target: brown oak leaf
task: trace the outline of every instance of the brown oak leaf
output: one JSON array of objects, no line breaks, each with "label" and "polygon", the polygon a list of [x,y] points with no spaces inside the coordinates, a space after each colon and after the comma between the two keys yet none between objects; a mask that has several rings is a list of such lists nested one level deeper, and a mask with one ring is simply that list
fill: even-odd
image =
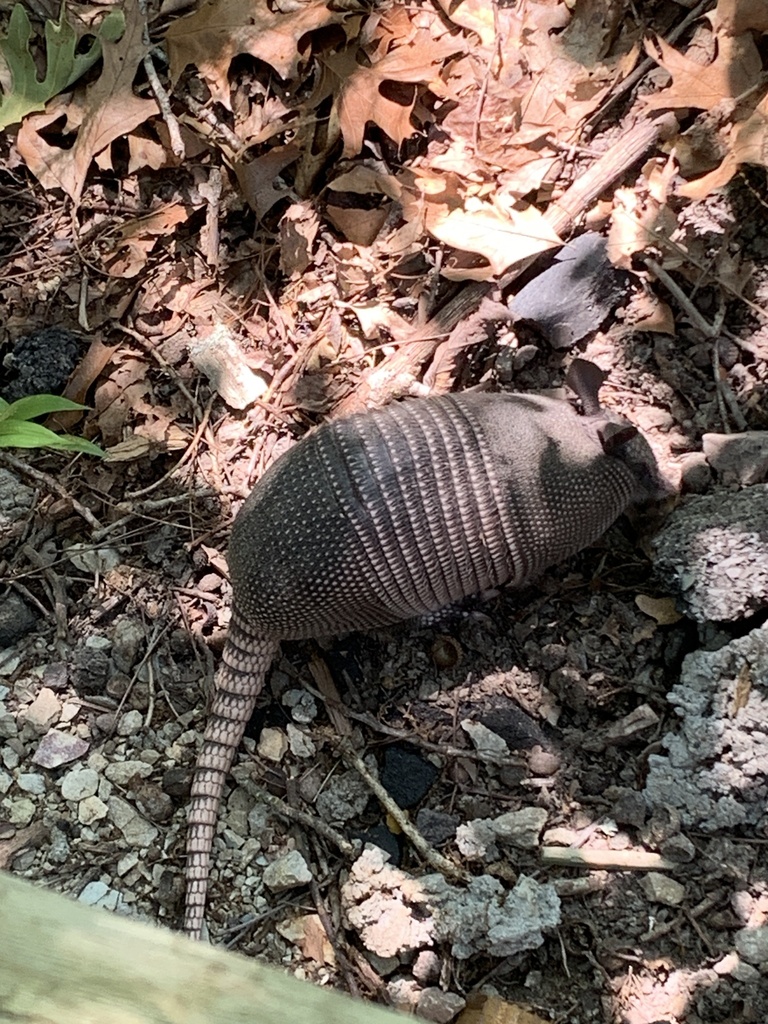
[{"label": "brown oak leaf", "polygon": [[416,97],[415,91],[406,102],[389,96],[383,88],[385,82],[428,84],[438,77],[440,67],[447,57],[462,51],[465,45],[463,39],[446,35],[436,40],[428,29],[416,29],[405,40],[368,66],[361,65],[349,51],[326,58],[325,63],[338,78],[340,85],[335,104],[340,127],[344,140],[343,156],[352,156],[361,152],[366,124],[373,121],[398,145],[417,130],[410,120]]},{"label": "brown oak leaf", "polygon": [[672,84],[655,95],[644,97],[644,104],[651,109],[666,109],[689,108],[710,110],[724,100],[732,99],[741,95],[756,85],[761,74],[762,62],[753,37],[749,33],[738,36],[720,35],[717,40],[718,48],[716,57],[709,65],[702,65],[691,60],[661,39],[655,40],[661,55],[656,54],[651,46],[646,45],[647,52],[669,72],[673,79]]},{"label": "brown oak leaf", "polygon": [[[60,187],[77,203],[82,193],[87,173],[93,160],[118,138],[129,134],[140,124],[160,111],[154,99],[141,99],[134,94],[133,83],[137,67],[148,50],[143,36],[144,22],[137,0],[125,0],[124,7],[126,22],[125,32],[117,42],[103,41],[103,70],[98,79],[87,87],[81,100],[64,95],[55,98],[43,113],[25,118],[18,133],[17,148],[28,167],[46,189]],[[74,144],[66,149],[46,141],[40,133],[63,114],[66,118],[66,131],[77,131]]]},{"label": "brown oak leaf", "polygon": [[339,23],[347,16],[342,12],[329,10],[325,0],[313,0],[288,13],[271,10],[266,0],[209,0],[195,14],[176,20],[170,25],[165,38],[169,58],[171,79],[175,83],[187,65],[195,65],[210,89],[213,99],[231,109],[228,75],[230,63],[238,54],[248,54],[267,63],[285,80],[297,76],[303,36],[325,26]]}]

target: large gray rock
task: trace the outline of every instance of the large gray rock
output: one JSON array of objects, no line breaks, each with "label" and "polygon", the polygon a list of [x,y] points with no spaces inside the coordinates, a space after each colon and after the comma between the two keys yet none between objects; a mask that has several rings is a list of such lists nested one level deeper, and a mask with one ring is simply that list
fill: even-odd
[{"label": "large gray rock", "polygon": [[742,824],[756,826],[757,835],[768,838],[768,624],[714,652],[698,651],[684,659],[680,680],[667,696],[681,720],[679,730],[663,737],[667,755],[650,755],[645,795],[651,808],[678,808],[683,824],[709,832]]},{"label": "large gray rock", "polygon": [[692,496],[683,500],[653,540],[652,555],[657,576],[676,594],[684,612],[698,622],[738,620],[768,607],[768,485],[757,485],[738,492],[725,492],[707,496]]}]

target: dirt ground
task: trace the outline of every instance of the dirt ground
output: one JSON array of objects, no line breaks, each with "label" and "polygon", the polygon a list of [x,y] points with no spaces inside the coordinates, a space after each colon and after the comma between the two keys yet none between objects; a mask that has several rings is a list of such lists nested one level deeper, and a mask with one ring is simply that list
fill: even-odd
[{"label": "dirt ground", "polygon": [[[282,646],[246,736],[221,814],[206,922],[213,941],[306,977],[437,1020],[619,1024],[754,1022],[768,1021],[768,835],[765,816],[730,825],[691,821],[648,795],[649,768],[681,731],[681,712],[669,698],[688,655],[716,651],[765,626],[768,604],[730,622],[696,622],[673,609],[675,595],[655,570],[651,537],[660,520],[623,517],[599,542],[521,590],[479,598],[436,623]],[[219,264],[205,262],[201,237],[213,228],[201,204],[140,252],[135,276],[107,269],[128,235],[108,250],[123,214],[144,215],[158,195],[170,207],[204,184],[204,155],[185,166],[127,172],[127,153],[115,154],[115,170],[92,172],[84,196],[93,235],[72,235],[71,207],[34,179],[7,133],[0,162],[4,321],[0,394],[12,401],[21,362],[6,359],[19,338],[32,337],[22,356],[38,392],[79,376],[90,416],[64,425],[112,451],[105,461],[36,451],[0,455],[0,867],[85,902],[177,928],[183,904],[185,821],[190,782],[228,619],[227,538],[232,516],[265,466],[345,399],[397,345],[396,325],[414,323],[427,296],[431,315],[467,285],[436,277],[433,238],[417,240],[402,259],[347,241],[325,221],[311,237],[312,261],[303,272],[285,274],[285,204],[258,218],[242,201],[228,170],[218,216]],[[674,330],[631,329],[621,307],[571,349],[553,349],[530,325],[497,322],[453,359],[451,387],[560,388],[572,354],[582,354],[610,370],[603,401],[645,432],[663,468],[689,494],[729,490],[696,459],[704,434],[768,428],[768,193],[764,167],[751,167],[696,203],[670,202],[684,256],[671,268],[702,321],[655,280],[633,276],[625,304],[653,291],[674,318]],[[456,939],[435,938],[428,910],[406,896],[412,880],[433,872],[340,749],[340,737],[359,755],[434,848],[473,877],[495,880],[505,895],[529,878],[560,904],[556,924],[511,953],[479,940],[467,956]],[[202,326],[225,322],[247,373],[269,385],[239,408],[225,402],[191,349]],[[358,861],[366,841],[390,855],[379,932],[355,910],[373,883]],[[576,177],[627,130],[619,107],[569,169]],[[531,808],[541,813],[533,837],[507,841],[487,823]],[[436,143],[435,123],[400,156],[406,163]],[[587,852],[582,867],[546,861],[552,848]],[[313,192],[296,214],[297,236],[315,212]],[[470,1015],[479,995],[492,996],[484,1017]],[[235,69],[255,90],[261,68]],[[666,5],[652,5],[657,25],[668,28]],[[722,311],[728,330],[706,336]],[[636,165],[624,173],[628,189],[641,177]],[[768,679],[756,674],[751,685],[768,693]],[[357,316],[375,308],[376,329]],[[95,230],[108,213],[111,232]]]}]

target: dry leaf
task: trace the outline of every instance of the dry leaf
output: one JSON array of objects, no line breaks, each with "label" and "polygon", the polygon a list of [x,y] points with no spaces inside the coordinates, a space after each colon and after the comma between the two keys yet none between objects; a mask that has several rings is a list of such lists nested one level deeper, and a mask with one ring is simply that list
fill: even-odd
[{"label": "dry leaf", "polygon": [[[126,27],[123,36],[115,43],[103,41],[103,70],[97,81],[86,88],[82,104],[60,95],[43,113],[26,118],[18,132],[17,147],[28,167],[46,189],[60,187],[77,203],[82,193],[87,173],[93,160],[118,138],[129,135],[140,124],[160,111],[154,99],[141,99],[134,94],[133,82],[137,69],[148,49],[143,36],[145,21],[139,10],[138,0],[125,0]],[[63,114],[67,116],[67,131],[77,130],[77,136],[73,145],[65,149],[47,142],[40,133]]]},{"label": "dry leaf", "polygon": [[354,156],[362,150],[365,129],[368,122],[376,123],[398,146],[417,130],[410,120],[416,99],[415,88],[407,96],[398,94],[384,88],[385,83],[428,84],[437,78],[441,66],[445,59],[463,48],[462,40],[446,35],[437,40],[428,29],[416,29],[402,41],[396,40],[391,50],[367,66],[358,63],[351,49],[325,58],[324,62],[338,79],[339,88],[335,103],[336,114],[344,141],[343,156]]},{"label": "dry leaf", "polygon": [[159,237],[170,235],[175,226],[186,221],[191,211],[181,204],[177,202],[140,218],[125,222],[112,236],[116,241],[105,264],[111,276],[116,277],[131,278],[136,276],[146,264],[148,254],[154,249]]},{"label": "dry leaf", "polygon": [[492,48],[496,39],[496,32],[494,12],[495,5],[487,0],[459,0],[458,4],[453,0],[438,0],[440,6],[448,18],[455,24],[476,33],[480,39],[482,47]]},{"label": "dry leaf", "polygon": [[670,306],[652,293],[642,292],[634,296],[630,302],[625,319],[626,324],[631,324],[633,330],[665,334],[676,337],[676,326],[674,314]]},{"label": "dry leaf", "polygon": [[355,245],[366,247],[372,245],[379,233],[387,217],[388,212],[385,208],[368,210],[354,207],[345,207],[328,203],[325,211],[327,219],[342,236]]},{"label": "dry leaf", "polygon": [[768,95],[766,95],[748,118],[733,126],[730,139],[730,150],[717,168],[708,174],[677,188],[678,194],[691,199],[702,199],[718,188],[722,187],[730,181],[741,164],[752,164],[768,167]]},{"label": "dry leaf", "polygon": [[738,35],[748,31],[768,32],[768,4],[763,0],[718,0],[717,6],[713,16],[713,23],[716,30],[720,30],[731,35]]},{"label": "dry leaf", "polygon": [[747,662],[741,666],[735,682],[735,686],[732,703],[728,713],[731,718],[736,717],[739,711],[747,706],[753,686],[751,667]]},{"label": "dry leaf", "polygon": [[648,109],[667,109],[688,108],[710,110],[726,99],[732,99],[746,92],[758,83],[762,70],[762,61],[753,38],[749,33],[738,36],[719,36],[717,55],[709,65],[702,65],[690,59],[660,38],[655,41],[661,55],[655,53],[652,45],[646,44],[646,52],[672,75],[673,81],[669,87],[642,100]]},{"label": "dry leaf", "polygon": [[[433,237],[457,250],[480,255],[487,260],[487,267],[468,266],[443,267],[442,274],[452,279],[484,280],[501,273],[514,264],[549,248],[563,244],[537,208],[521,204],[507,211],[474,197],[465,198],[460,194],[457,179],[423,173],[418,178],[409,176],[413,186],[404,191],[402,199],[403,215],[407,221],[419,221]],[[401,181],[409,180],[403,175]]]},{"label": "dry leaf", "polygon": [[641,594],[636,596],[635,602],[640,611],[652,618],[660,625],[667,625],[675,623],[681,620],[682,616],[676,607],[674,599],[670,597],[656,598]]},{"label": "dry leaf", "polygon": [[195,65],[210,89],[213,99],[231,109],[228,75],[230,63],[239,54],[248,54],[267,63],[284,79],[296,78],[301,57],[298,44],[306,34],[325,26],[340,23],[346,16],[343,12],[330,11],[324,0],[312,0],[287,13],[272,10],[267,0],[211,0],[192,15],[171,22],[165,38],[169,57],[171,79],[175,83],[187,65]]},{"label": "dry leaf", "polygon": [[300,148],[294,141],[285,145],[273,147],[262,155],[250,160],[237,159],[232,161],[232,168],[238,180],[244,197],[259,219],[263,218],[276,203],[290,194],[288,187],[279,183],[278,177],[282,171],[296,161],[301,154]]}]

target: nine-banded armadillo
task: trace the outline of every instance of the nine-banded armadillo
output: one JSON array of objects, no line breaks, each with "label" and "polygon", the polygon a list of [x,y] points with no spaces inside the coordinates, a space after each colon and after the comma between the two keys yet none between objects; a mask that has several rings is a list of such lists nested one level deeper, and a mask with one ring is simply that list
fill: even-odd
[{"label": "nine-banded armadillo", "polygon": [[587,415],[579,416],[567,402],[535,395],[475,393],[412,400],[323,425],[296,444],[265,473],[235,519],[228,554],[233,593],[231,625],[193,785],[189,815],[185,933],[198,938],[202,929],[212,845],[225,778],[280,640],[319,636],[382,626],[435,611],[472,594],[505,584],[517,586],[596,540],[630,504],[663,496],[667,491],[647,442],[625,421],[600,410],[597,393],[603,377],[594,365],[578,360],[570,382],[580,394]]}]

